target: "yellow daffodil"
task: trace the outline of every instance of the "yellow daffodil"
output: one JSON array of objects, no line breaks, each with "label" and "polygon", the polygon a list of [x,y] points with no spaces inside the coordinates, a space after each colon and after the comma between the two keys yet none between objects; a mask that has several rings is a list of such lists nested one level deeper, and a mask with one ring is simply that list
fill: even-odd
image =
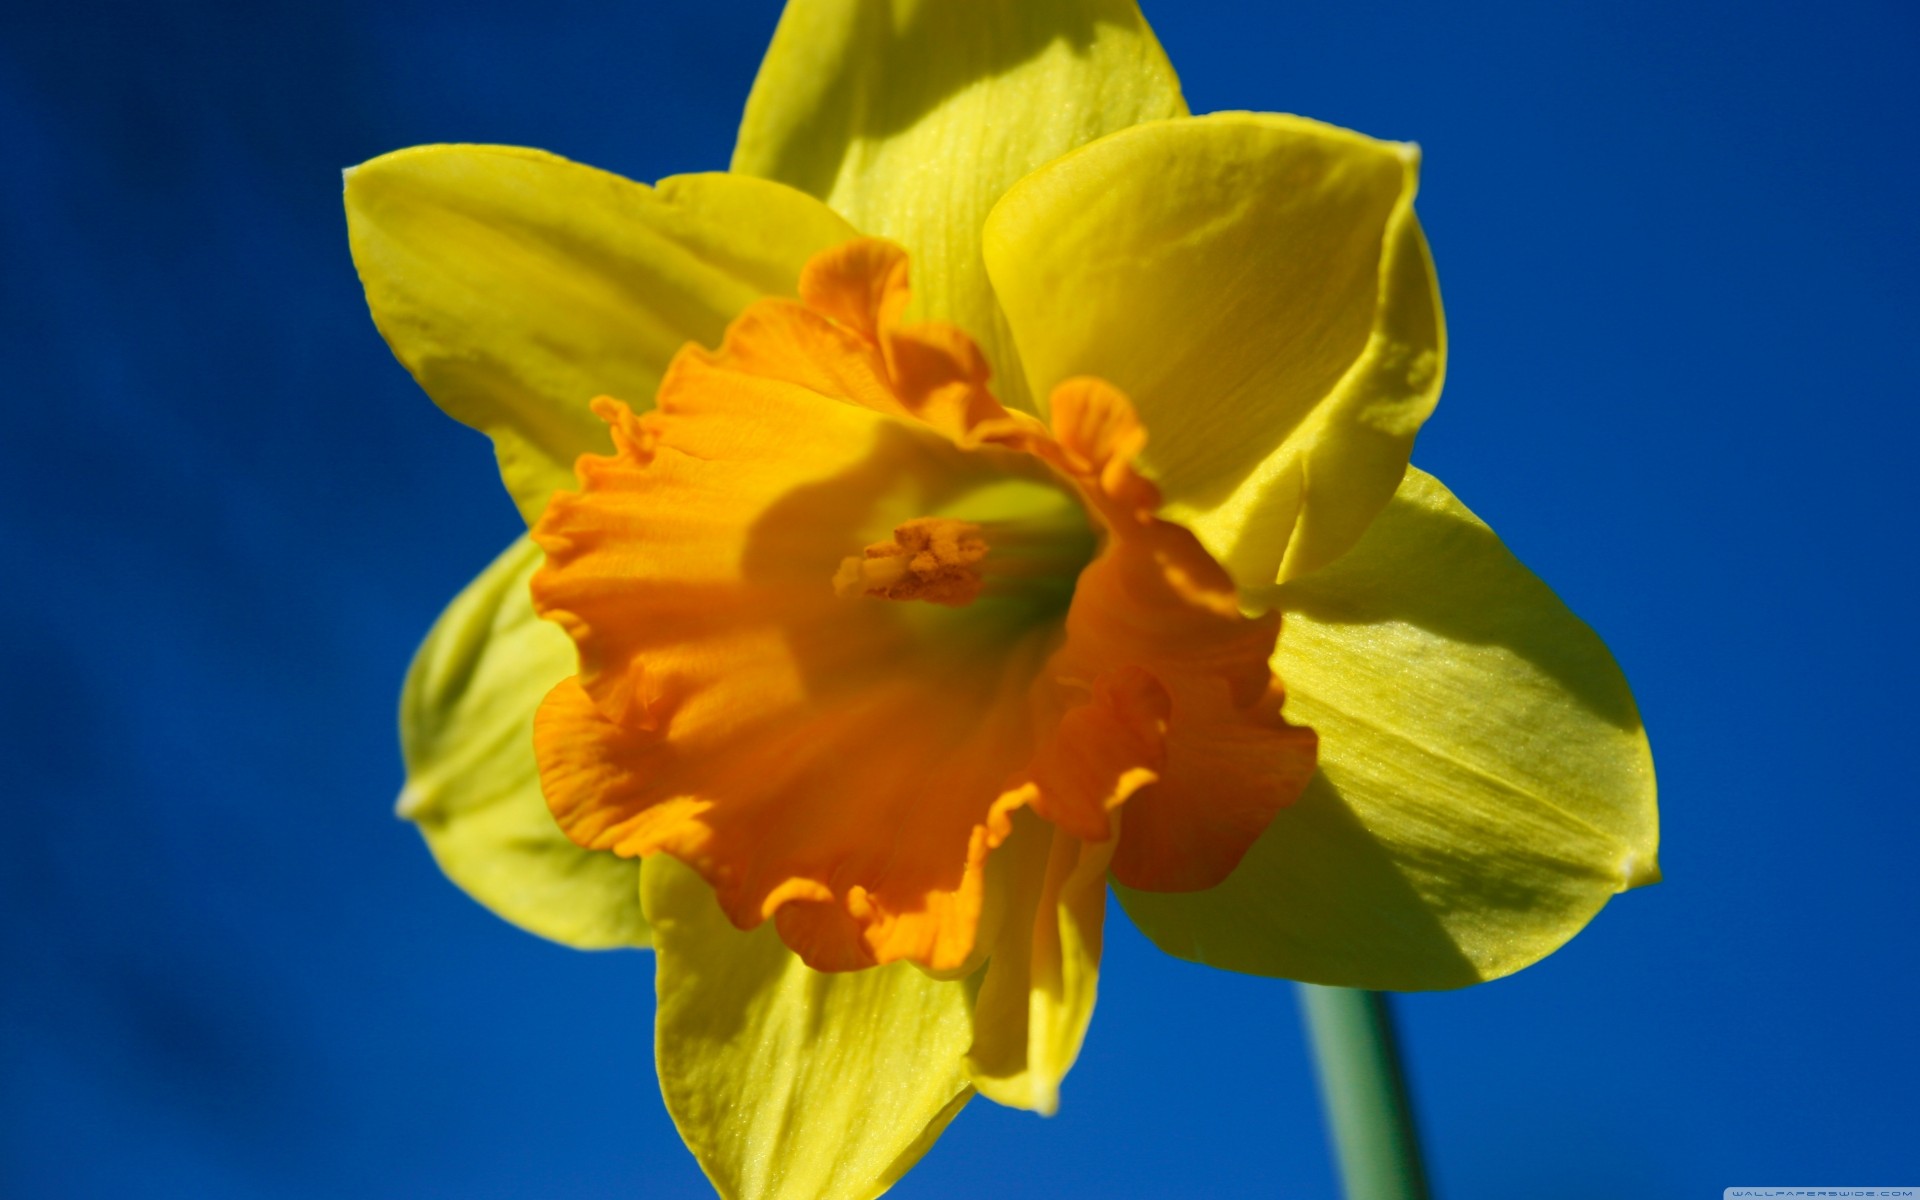
[{"label": "yellow daffodil", "polygon": [[1107,892],[1167,952],[1234,970],[1358,988],[1444,989],[1512,973],[1561,946],[1616,892],[1657,878],[1652,766],[1629,691],[1603,645],[1409,454],[1440,390],[1446,345],[1430,257],[1413,212],[1417,152],[1288,115],[1187,115],[1174,74],[1131,0],[790,0],[748,104],[731,171],[639,185],[538,151],[461,145],[405,149],[349,171],[346,198],[353,253],[380,332],[440,407],[493,438],[503,479],[531,528],[452,604],[420,649],[402,697],[408,780],[400,802],[449,876],[504,918],[571,946],[655,948],[659,1079],[673,1118],[718,1191],[730,1197],[874,1196],[900,1177],[972,1095],[1051,1112],[1092,1013]]}]

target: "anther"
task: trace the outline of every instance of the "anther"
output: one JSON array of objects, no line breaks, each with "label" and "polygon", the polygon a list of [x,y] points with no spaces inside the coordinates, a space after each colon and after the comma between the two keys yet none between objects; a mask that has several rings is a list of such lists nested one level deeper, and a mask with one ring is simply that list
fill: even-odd
[{"label": "anther", "polygon": [[891,540],[868,545],[861,556],[843,559],[832,581],[837,595],[843,598],[870,597],[893,600],[920,600],[951,607],[965,607],[979,596],[984,582],[979,564],[989,551],[980,526],[951,518],[920,517],[896,526]]}]

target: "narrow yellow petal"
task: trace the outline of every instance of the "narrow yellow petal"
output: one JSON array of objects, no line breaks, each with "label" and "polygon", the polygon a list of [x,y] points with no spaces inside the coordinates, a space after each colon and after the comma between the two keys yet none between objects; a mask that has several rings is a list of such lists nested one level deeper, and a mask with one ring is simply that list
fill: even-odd
[{"label": "narrow yellow petal", "polygon": [[637,862],[576,846],[553,820],[540,790],[532,740],[533,715],[546,691],[575,670],[574,646],[557,627],[534,617],[527,585],[542,556],[527,538],[520,538],[459,595],[439,619],[415,656],[402,693],[400,720],[407,781],[399,803],[399,813],[417,824],[444,873],[500,917],[542,936],[582,949],[648,945],[651,938],[640,907]]},{"label": "narrow yellow petal", "polygon": [[1126,910],[1169,953],[1235,970],[1344,986],[1404,990],[1453,987],[1509,974],[1549,954],[1580,930],[1612,894],[1658,880],[1655,784],[1646,738],[1626,682],[1603,644],[1500,544],[1496,536],[1432,477],[1412,469],[1391,503],[1352,551],[1330,567],[1275,591],[1286,618],[1274,665],[1289,688],[1288,716],[1319,730],[1322,771],[1299,803],[1280,814],[1231,878],[1211,891],[1181,895],[1119,891]]},{"label": "narrow yellow petal", "polygon": [[981,1095],[1004,1105],[1051,1114],[1058,1109],[1059,1085],[1078,1056],[1095,1004],[1107,889],[1106,873],[1116,842],[1086,843],[1024,812],[1017,815],[1015,832],[999,853],[1005,858],[995,868],[1006,872],[1005,911],[974,1006],[974,1041],[968,1055],[968,1069]]},{"label": "narrow yellow petal", "polygon": [[995,368],[997,393],[1008,405],[1032,409],[1005,324],[994,303],[979,252],[979,230],[990,208],[1009,186],[1036,167],[1101,135],[1139,122],[1185,114],[1177,78],[1133,0],[881,0],[789,0],[749,99],[733,161],[733,170],[785,182],[822,198],[861,229],[905,244],[915,264],[916,314],[955,322],[981,342]]},{"label": "narrow yellow petal", "polygon": [[1166,515],[1188,526],[1242,584],[1256,586],[1298,576],[1335,559],[1356,541],[1399,484],[1415,434],[1437,401],[1444,367],[1444,334],[1429,257],[1412,209],[1418,152],[1297,117],[1227,113],[1144,125],[1109,136],[1032,174],[999,202],[985,228],[985,259],[1036,396],[1077,374],[1104,377],[1132,397],[1150,434],[1141,463],[1167,496]]},{"label": "narrow yellow petal", "polygon": [[690,868],[665,855],[648,859],[641,887],[658,950],[656,1061],[667,1106],[683,1138],[724,1200],[866,1200],[883,1192],[919,1158],[972,1094],[961,1062],[970,1037],[964,981],[937,982],[907,963],[829,975],[812,971],[784,946],[771,924],[743,933],[727,922],[707,884]]},{"label": "narrow yellow petal", "polygon": [[792,293],[808,256],[855,233],[821,204],[787,187],[729,175],[685,175],[648,187],[538,151],[503,147],[426,146],[384,155],[346,173],[345,198],[352,252],[376,324],[397,356],[440,408],[493,439],[503,479],[524,517],[531,523],[556,488],[571,487],[574,458],[607,447],[605,426],[587,410],[596,395],[615,395],[637,408],[649,407],[666,362],[686,342],[715,345],[729,320],[762,295]]}]

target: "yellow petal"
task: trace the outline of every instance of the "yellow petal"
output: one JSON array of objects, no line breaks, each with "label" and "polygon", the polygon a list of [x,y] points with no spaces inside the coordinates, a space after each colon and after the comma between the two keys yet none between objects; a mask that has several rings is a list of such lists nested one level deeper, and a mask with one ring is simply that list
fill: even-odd
[{"label": "yellow petal", "polygon": [[1437,401],[1444,364],[1444,334],[1429,256],[1412,208],[1418,157],[1414,147],[1380,141],[1297,117],[1231,113],[1144,125],[1112,135],[1037,171],[1008,193],[992,213],[984,233],[985,259],[1036,396],[1073,375],[1099,375],[1132,397],[1150,435],[1141,463],[1168,499],[1165,515],[1188,526],[1241,583],[1254,586],[1295,577],[1333,560],[1358,538],[1400,482],[1415,434]]},{"label": "yellow petal", "polygon": [[1079,1053],[1095,1004],[1107,890],[1106,873],[1117,839],[1086,843],[1023,812],[997,866],[1006,872],[1005,913],[974,1006],[974,1040],[966,1063],[979,1093],[1003,1105],[1051,1114],[1058,1109],[1059,1085]]},{"label": "yellow petal", "polygon": [[783,945],[771,925],[744,933],[731,926],[702,878],[669,856],[648,860],[642,890],[658,953],[656,1050],[660,1084],[671,1116],[712,1183],[725,1200],[864,1200],[882,1193],[920,1157],[972,1094],[961,1064],[969,1038],[965,982],[937,982],[905,962],[838,975],[813,972]]},{"label": "yellow petal", "polygon": [[1655,784],[1647,742],[1625,680],[1601,641],[1503,547],[1494,534],[1432,477],[1411,469],[1399,492],[1353,551],[1326,569],[1276,591],[1286,616],[1274,666],[1289,688],[1288,716],[1318,730],[1322,770],[1299,803],[1280,813],[1232,877],[1209,892],[1173,895],[1118,891],[1130,916],[1163,950],[1229,969],[1341,986],[1404,990],[1459,986],[1515,972],[1560,947],[1617,892],[1658,880]]},{"label": "yellow petal", "polygon": [[542,936],[582,949],[648,945],[651,938],[639,904],[638,863],[576,846],[556,824],[540,791],[533,749],[532,717],[546,691],[575,670],[575,651],[563,632],[532,614],[527,585],[542,555],[522,536],[458,596],[439,619],[414,658],[401,698],[401,736],[408,777],[398,812],[418,825],[441,868],[451,879],[498,916]]},{"label": "yellow petal", "polygon": [[982,344],[995,368],[997,393],[1009,406],[1032,409],[1003,319],[994,303],[979,252],[979,230],[990,208],[1011,184],[1042,164],[1116,128],[1186,113],[1176,76],[1133,0],[886,0],[789,0],[749,99],[732,164],[734,171],[786,182],[823,199],[863,230],[905,244],[915,262],[916,314],[956,322]]},{"label": "yellow petal", "polygon": [[606,429],[587,409],[594,396],[615,395],[644,410],[670,357],[685,343],[716,344],[727,323],[756,297],[792,294],[807,257],[855,232],[815,200],[773,183],[725,175],[683,175],[649,187],[541,152],[507,147],[426,146],[384,155],[346,173],[345,198],[352,252],[376,323],[397,356],[440,408],[493,439],[503,478],[529,524],[555,489],[571,486],[574,458],[607,447]]}]

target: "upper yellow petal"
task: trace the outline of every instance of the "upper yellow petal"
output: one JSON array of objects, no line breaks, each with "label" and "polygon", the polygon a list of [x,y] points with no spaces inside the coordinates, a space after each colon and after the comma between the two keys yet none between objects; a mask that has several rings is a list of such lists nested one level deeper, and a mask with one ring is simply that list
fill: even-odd
[{"label": "upper yellow petal", "polygon": [[1017,180],[1044,163],[1112,130],[1186,112],[1174,71],[1132,0],[883,0],[790,0],[749,99],[732,164],[735,171],[784,181],[821,198],[865,231],[905,244],[917,267],[916,314],[957,322],[982,344],[995,368],[997,393],[1010,407],[1032,408],[1005,324],[994,304],[979,251],[979,231],[992,204]]},{"label": "upper yellow petal", "polygon": [[617,394],[642,407],[650,401],[667,361],[686,342],[714,343],[731,319],[758,297],[793,294],[801,267],[813,252],[852,236],[853,230],[816,200],[774,183],[726,175],[683,176],[649,187],[536,150],[476,146],[426,146],[384,155],[346,173],[345,199],[352,252],[376,323],[396,355],[442,409],[493,439],[504,481],[526,520],[536,519],[554,489],[570,486],[575,457],[607,448],[606,427],[587,410],[595,395]]},{"label": "upper yellow petal", "polygon": [[999,202],[985,228],[985,258],[1036,396],[1069,376],[1097,374],[1132,396],[1151,435],[1141,463],[1167,496],[1166,516],[1187,525],[1244,586],[1292,578],[1331,561],[1353,544],[1398,486],[1416,432],[1437,401],[1444,364],[1444,335],[1429,258],[1413,212],[1417,151],[1297,117],[1230,113],[1139,126],[1107,137],[1032,174]]},{"label": "upper yellow petal", "polygon": [[1118,891],[1142,931],[1171,953],[1231,969],[1341,986],[1403,990],[1460,986],[1505,975],[1540,959],[1567,941],[1617,892],[1658,880],[1655,784],[1646,738],[1626,682],[1602,642],[1502,546],[1492,532],[1431,477],[1415,470],[1353,551],[1322,571],[1277,590],[1286,619],[1274,665],[1289,687],[1288,715],[1319,730],[1322,770],[1299,803],[1280,813],[1232,877],[1209,892],[1173,895]]},{"label": "upper yellow petal", "polygon": [[553,820],[539,786],[532,731],[534,713],[546,692],[575,669],[574,646],[558,628],[534,616],[528,592],[529,579],[541,560],[538,550],[523,535],[451,603],[420,647],[409,670],[401,701],[400,726],[407,781],[399,803],[399,814],[417,824],[440,866],[452,880],[496,914],[536,934],[582,949],[649,945],[650,937],[640,906],[637,862],[576,846]]},{"label": "upper yellow petal", "polygon": [[649,859],[642,882],[646,911],[655,929],[657,956],[656,1056],[661,1087],[670,1115],[723,1200],[866,1200],[887,1190],[926,1150],[973,1093],[961,1064],[970,1037],[965,982],[934,980],[906,963],[841,974],[814,973],[786,948],[770,926],[747,933],[734,929],[699,876],[670,857]]}]

